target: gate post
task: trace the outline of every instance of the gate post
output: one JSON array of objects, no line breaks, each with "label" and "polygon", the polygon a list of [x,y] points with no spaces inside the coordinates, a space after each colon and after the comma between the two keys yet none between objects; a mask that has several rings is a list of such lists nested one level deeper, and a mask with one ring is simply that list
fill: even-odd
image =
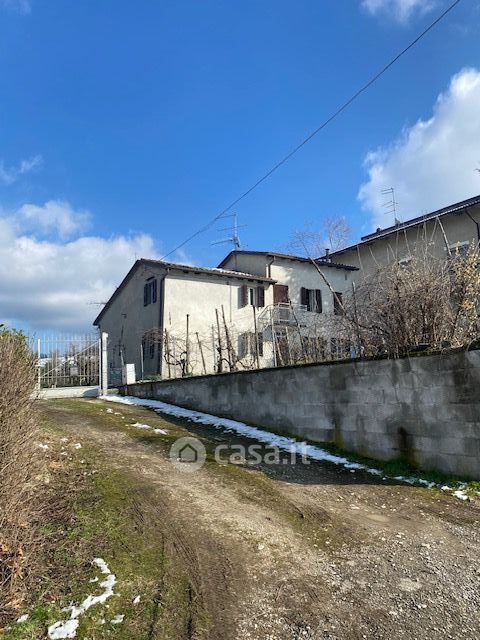
[{"label": "gate post", "polygon": [[102,331],[101,338],[101,360],[100,383],[100,389],[101,395],[107,395],[108,389],[108,370],[107,351],[108,333]]}]

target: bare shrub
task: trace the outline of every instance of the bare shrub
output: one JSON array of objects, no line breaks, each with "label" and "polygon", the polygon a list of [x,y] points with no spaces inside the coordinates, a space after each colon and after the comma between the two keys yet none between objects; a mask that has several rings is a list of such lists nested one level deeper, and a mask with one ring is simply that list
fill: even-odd
[{"label": "bare shrub", "polygon": [[446,259],[435,258],[429,251],[427,243],[420,243],[408,261],[393,261],[380,268],[345,299],[342,333],[356,347],[357,353],[368,356],[384,354],[396,357],[421,348],[437,349],[466,346],[480,336],[479,310],[480,306],[480,253],[477,243],[473,243],[466,255],[456,250]]},{"label": "bare shrub", "polygon": [[23,336],[0,328],[0,614],[19,606],[27,590],[34,553],[36,535],[35,528],[40,501],[37,495],[41,470],[41,454],[32,397],[34,389],[35,373],[32,355]]}]

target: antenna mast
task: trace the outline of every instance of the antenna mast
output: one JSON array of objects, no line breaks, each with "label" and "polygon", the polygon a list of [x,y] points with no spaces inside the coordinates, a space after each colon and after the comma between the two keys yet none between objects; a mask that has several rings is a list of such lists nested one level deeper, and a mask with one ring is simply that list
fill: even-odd
[{"label": "antenna mast", "polygon": [[246,225],[239,227],[236,213],[231,214],[227,214],[221,217],[224,218],[233,218],[233,227],[218,230],[221,231],[232,231],[232,236],[210,243],[213,245],[228,243],[232,243],[235,249],[240,249],[241,245],[240,240],[238,233],[238,228],[244,228]]},{"label": "antenna mast", "polygon": [[394,221],[394,225],[400,224],[400,220],[397,217],[397,207],[398,203],[395,198],[395,191],[393,187],[389,187],[391,188],[386,188],[381,190],[382,195],[386,196],[390,196],[390,198],[387,202],[383,203],[383,207],[387,209],[386,213],[393,214]]}]

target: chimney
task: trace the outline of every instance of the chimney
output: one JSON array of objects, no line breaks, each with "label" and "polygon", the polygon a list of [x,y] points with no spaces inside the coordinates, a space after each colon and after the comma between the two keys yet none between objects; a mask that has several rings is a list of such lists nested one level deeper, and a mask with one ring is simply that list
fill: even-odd
[{"label": "chimney", "polygon": [[330,256],[330,248],[326,248],[325,251],[325,258],[327,262],[329,262],[331,261]]}]

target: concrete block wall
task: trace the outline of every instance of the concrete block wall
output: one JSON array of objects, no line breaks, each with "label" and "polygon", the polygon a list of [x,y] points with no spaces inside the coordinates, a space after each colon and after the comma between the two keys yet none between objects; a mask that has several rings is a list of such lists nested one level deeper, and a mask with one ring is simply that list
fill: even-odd
[{"label": "concrete block wall", "polygon": [[480,350],[473,351],[413,357],[396,360],[379,360],[307,365],[128,385],[123,392],[140,397],[153,398],[181,406],[235,419],[278,432],[289,433],[318,442],[333,442],[347,450],[384,461],[402,456],[420,468],[480,479]]}]

